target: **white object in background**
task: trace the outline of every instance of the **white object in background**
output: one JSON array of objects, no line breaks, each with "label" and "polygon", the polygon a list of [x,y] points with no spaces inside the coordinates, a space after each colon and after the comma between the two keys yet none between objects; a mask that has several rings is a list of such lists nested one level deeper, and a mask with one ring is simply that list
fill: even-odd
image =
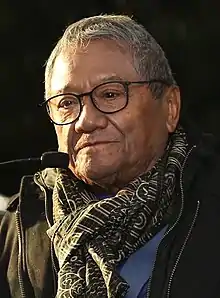
[{"label": "white object in background", "polygon": [[5,211],[7,207],[8,203],[8,198],[5,196],[0,194],[0,211]]}]

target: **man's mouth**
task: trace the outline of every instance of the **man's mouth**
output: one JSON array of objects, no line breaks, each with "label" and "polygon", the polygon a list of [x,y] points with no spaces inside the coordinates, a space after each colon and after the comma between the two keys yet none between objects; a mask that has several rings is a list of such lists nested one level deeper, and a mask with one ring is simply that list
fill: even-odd
[{"label": "man's mouth", "polygon": [[85,148],[98,146],[99,145],[109,144],[112,143],[117,143],[114,141],[115,142],[111,141],[96,141],[92,142],[87,142],[83,143],[78,146],[76,144],[75,149],[75,154],[76,154],[81,150]]}]

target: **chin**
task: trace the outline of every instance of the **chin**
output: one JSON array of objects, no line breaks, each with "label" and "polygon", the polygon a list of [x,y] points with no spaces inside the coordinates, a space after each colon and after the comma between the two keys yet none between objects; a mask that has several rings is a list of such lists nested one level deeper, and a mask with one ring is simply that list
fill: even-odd
[{"label": "chin", "polygon": [[75,160],[71,162],[70,169],[78,179],[82,180],[89,184],[100,184],[101,181],[107,180],[111,180],[111,177],[116,175],[115,174],[120,168],[120,163],[118,159],[117,160],[104,158],[99,158],[95,157],[91,158],[87,157],[79,158],[82,156],[77,156]]},{"label": "chin", "polygon": [[80,166],[82,167],[77,167],[74,169],[74,173],[76,177],[88,184],[92,185],[93,184],[97,184],[99,185],[107,179],[108,180],[112,175],[113,174],[111,170],[109,168],[107,171],[106,167],[103,168],[99,166],[100,167],[84,167]]},{"label": "chin", "polygon": [[85,169],[86,168],[82,169],[75,169],[75,172],[78,177],[82,177],[80,178],[83,180],[98,181],[96,180],[102,179],[103,176],[106,176],[106,174],[108,175],[107,173],[103,173],[103,171],[99,171],[94,169],[87,169],[89,168]]}]

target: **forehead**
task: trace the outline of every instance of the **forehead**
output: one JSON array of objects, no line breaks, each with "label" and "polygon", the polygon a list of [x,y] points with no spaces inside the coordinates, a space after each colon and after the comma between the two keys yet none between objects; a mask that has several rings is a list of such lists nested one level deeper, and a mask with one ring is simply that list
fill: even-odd
[{"label": "forehead", "polygon": [[54,66],[53,73],[51,79],[51,91],[52,95],[56,93],[71,89],[78,92],[84,92],[96,85],[115,77],[116,78],[124,80],[135,80],[139,79],[138,75],[134,67],[132,57],[129,51],[124,49],[112,41],[107,40],[105,41],[93,41],[84,49],[79,49],[73,53],[69,51],[57,57]]}]

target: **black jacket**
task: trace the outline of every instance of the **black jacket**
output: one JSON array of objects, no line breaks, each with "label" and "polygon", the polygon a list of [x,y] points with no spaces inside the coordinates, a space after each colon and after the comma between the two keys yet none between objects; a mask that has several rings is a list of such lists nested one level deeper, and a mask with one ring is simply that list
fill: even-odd
[{"label": "black jacket", "polygon": [[[177,201],[168,229],[158,248],[156,260],[146,296],[152,298],[215,298],[220,297],[220,275],[219,271],[220,265],[220,192],[219,186],[220,182],[220,158],[210,137],[206,136],[193,147],[187,157],[179,179],[179,189]],[[17,298],[47,298],[54,297],[56,292],[56,262],[51,244],[46,232],[51,221],[51,192],[47,189],[41,189],[35,184],[32,176],[23,177],[19,195],[14,197],[10,204],[1,224],[0,241],[0,296],[4,298],[10,297]]]}]

